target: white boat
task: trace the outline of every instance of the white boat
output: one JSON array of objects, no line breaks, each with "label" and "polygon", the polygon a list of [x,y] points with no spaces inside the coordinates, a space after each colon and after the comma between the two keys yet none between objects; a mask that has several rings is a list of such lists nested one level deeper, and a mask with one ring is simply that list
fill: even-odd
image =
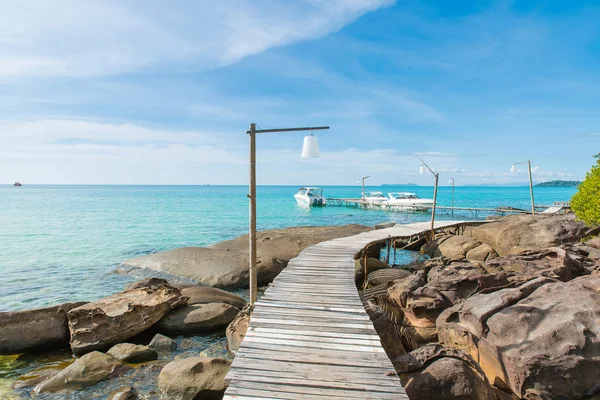
[{"label": "white boat", "polygon": [[386,201],[388,198],[384,196],[382,192],[368,192],[363,199],[369,203],[374,204],[379,204]]},{"label": "white boat", "polygon": [[325,197],[323,195],[323,190],[319,188],[315,187],[305,187],[298,189],[298,192],[294,196],[298,204],[306,207],[325,206],[327,202]]},{"label": "white boat", "polygon": [[394,209],[400,211],[426,211],[430,210],[433,206],[433,199],[423,199],[419,198],[416,194],[412,193],[404,192],[393,192],[388,194],[389,198],[385,201],[381,203],[382,206]]}]

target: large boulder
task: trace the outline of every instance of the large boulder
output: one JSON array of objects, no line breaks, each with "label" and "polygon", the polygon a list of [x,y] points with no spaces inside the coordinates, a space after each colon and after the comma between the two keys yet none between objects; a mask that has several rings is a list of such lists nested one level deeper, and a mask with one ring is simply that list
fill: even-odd
[{"label": "large boulder", "polygon": [[191,358],[178,359],[171,362],[166,365],[161,372],[158,378],[158,386],[163,397],[172,400],[191,400],[200,398],[209,400],[214,399],[221,399],[227,387],[224,379],[230,367],[230,362],[224,359],[201,357],[189,357]]},{"label": "large boulder", "polygon": [[174,351],[177,349],[177,343],[172,339],[168,337],[161,334],[156,334],[151,341],[148,346],[154,349],[160,353],[166,353]]},{"label": "large boulder", "polygon": [[525,251],[518,254],[495,258],[484,263],[483,268],[491,274],[504,273],[508,273],[514,275],[508,280],[522,282],[542,276],[560,280],[565,282],[577,277],[588,274],[582,264],[574,259],[563,249],[558,247],[534,251]]},{"label": "large boulder", "polygon": [[84,305],[86,303],[81,302],[79,303],[67,303],[49,307],[21,311],[7,312],[0,313],[0,354],[15,354],[23,352],[56,347],[67,347],[69,342],[69,332],[67,320],[67,312],[77,307]]},{"label": "large boulder", "polygon": [[428,345],[394,360],[394,365],[400,376],[407,394],[411,400],[495,400],[494,390],[475,363],[465,355],[455,351],[449,351],[437,345]]},{"label": "large boulder", "polygon": [[451,260],[460,260],[465,259],[468,252],[476,248],[482,244],[468,236],[464,235],[458,235],[449,237],[438,245],[438,250],[441,256],[446,257]]},{"label": "large boulder", "polygon": [[74,353],[78,355],[122,342],[142,332],[152,326],[173,309],[185,303],[186,299],[177,288],[162,284],[155,287],[141,288],[115,294],[97,301],[73,309],[67,313],[71,335],[71,347]]},{"label": "large boulder", "polygon": [[472,238],[481,242],[490,244],[497,253],[501,256],[517,253],[526,250],[542,249],[576,241],[594,231],[581,221],[577,221],[574,214],[566,214],[564,215],[513,215],[466,230]]},{"label": "large boulder", "polygon": [[581,277],[565,283],[547,278],[538,278],[517,288],[507,289],[487,294],[478,294],[443,313],[438,320],[440,340],[447,347],[464,348],[476,359],[490,381],[505,391],[512,391],[518,398],[561,399],[578,399],[599,391],[598,378],[600,372],[600,276],[594,275]]},{"label": "large boulder", "polygon": [[188,298],[187,304],[192,305],[214,303],[222,303],[231,305],[241,310],[247,303],[244,299],[236,295],[220,289],[206,286],[188,285],[190,286],[182,286],[181,291],[182,295]]},{"label": "large boulder", "polygon": [[465,258],[470,261],[485,261],[490,260],[498,256],[492,247],[489,244],[485,243],[473,248],[467,252]]},{"label": "large boulder", "polygon": [[67,390],[82,389],[96,384],[104,380],[118,376],[132,369],[124,365],[116,359],[106,354],[95,351],[85,355],[58,373],[47,380],[37,385],[34,390],[36,393],[57,392]]},{"label": "large boulder", "polygon": [[[382,261],[378,258],[370,257],[366,257],[366,265],[367,275],[372,272],[385,269],[391,269],[390,265]],[[359,260],[355,260],[355,281],[358,286],[362,286],[364,282],[365,276],[365,258],[360,258]]]},{"label": "large boulder", "polygon": [[[203,285],[221,288],[232,288],[245,286],[249,283],[248,268],[248,235],[218,243],[207,248],[201,247],[188,247],[144,256],[125,261],[121,264],[121,268],[126,274],[128,269],[145,268],[191,279]],[[257,271],[259,285],[270,283],[286,265],[288,261],[295,257],[304,249],[320,242],[346,236],[350,236],[371,230],[371,228],[359,225],[347,225],[328,227],[296,227],[264,231],[257,233],[257,254],[258,258]]]},{"label": "large boulder", "polygon": [[108,349],[107,354],[121,361],[133,364],[156,360],[158,357],[158,352],[154,349],[148,346],[139,345],[128,343],[120,343]]},{"label": "large boulder", "polygon": [[226,336],[229,350],[233,352],[237,351],[243,340],[245,336],[250,323],[251,316],[252,312],[252,307],[249,303],[238,313],[234,319],[228,326],[226,330]]},{"label": "large boulder", "polygon": [[189,305],[180,308],[170,313],[161,319],[156,326],[157,330],[162,333],[184,333],[188,334],[211,331],[228,326],[238,313],[239,309],[228,304],[220,303],[203,304]]}]

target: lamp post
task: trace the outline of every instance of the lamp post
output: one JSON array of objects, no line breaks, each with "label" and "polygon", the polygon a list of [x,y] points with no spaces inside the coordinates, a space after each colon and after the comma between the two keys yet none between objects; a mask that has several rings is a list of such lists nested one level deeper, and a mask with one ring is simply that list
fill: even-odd
[{"label": "lamp post", "polygon": [[449,183],[453,184],[452,185],[452,210],[451,212],[453,217],[454,205],[454,196],[455,184],[455,180],[452,176],[450,179],[449,177]]},{"label": "lamp post", "polygon": [[420,174],[424,174],[428,170],[434,175],[435,179],[434,195],[432,212],[431,223],[431,240],[434,240],[435,236],[435,232],[434,227],[436,207],[439,176],[439,173],[435,173],[421,158],[420,160],[422,164],[420,168]]},{"label": "lamp post", "polygon": [[361,178],[362,180],[362,200],[365,200],[365,180],[371,177],[369,176],[365,176]]},{"label": "lamp post", "polygon": [[249,129],[246,133],[249,135],[250,141],[249,158],[250,164],[249,187],[249,270],[250,302],[251,305],[255,303],[257,298],[257,243],[256,216],[256,134],[261,133],[273,133],[303,131],[311,131],[310,135],[304,137],[302,152],[302,158],[319,157],[319,150],[317,137],[313,135],[312,131],[329,129],[329,126],[274,129],[262,129],[256,130],[256,123],[251,123]]},{"label": "lamp post", "polygon": [[531,165],[531,161],[529,160],[527,161],[514,163],[511,167],[511,172],[513,173],[518,171],[516,165],[523,164],[527,164],[528,166],[529,183],[530,189],[531,205],[532,215],[535,215],[534,195],[533,191],[532,172]]}]

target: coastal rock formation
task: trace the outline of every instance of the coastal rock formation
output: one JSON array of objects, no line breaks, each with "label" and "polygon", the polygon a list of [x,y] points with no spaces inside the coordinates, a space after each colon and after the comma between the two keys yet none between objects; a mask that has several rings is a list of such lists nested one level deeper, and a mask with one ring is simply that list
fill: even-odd
[{"label": "coastal rock formation", "polygon": [[247,303],[244,299],[236,295],[220,289],[206,286],[186,285],[173,285],[180,288],[182,295],[188,298],[187,304],[192,305],[198,304],[219,303],[229,304],[241,310]]},{"label": "coastal rock formation", "polygon": [[30,388],[35,386],[44,381],[48,380],[59,372],[60,372],[60,368],[44,368],[42,369],[37,369],[20,376],[18,380],[14,382],[11,386],[13,389],[17,389]]},{"label": "coastal rock formation", "polygon": [[67,312],[77,307],[84,305],[84,301],[77,303],[66,303],[50,307],[34,309],[22,311],[6,312],[0,313],[0,354],[15,354],[40,349],[56,347],[67,347],[69,340],[69,332],[67,320]]},{"label": "coastal rock formation", "polygon": [[122,342],[142,332],[152,326],[173,309],[185,303],[186,299],[177,288],[164,284],[153,287],[141,288],[115,294],[97,301],[73,309],[67,313],[71,338],[71,347],[73,351],[77,355],[118,343]]},{"label": "coastal rock formation", "polygon": [[596,249],[600,250],[600,237],[596,237],[591,239],[590,239],[585,242],[585,245]]},{"label": "coastal rock formation", "polygon": [[158,286],[162,284],[167,286],[169,283],[166,279],[151,277],[152,278],[147,278],[136,281],[129,284],[124,287],[123,291],[127,291],[137,289],[143,288],[154,287]]},{"label": "coastal rock formation", "polygon": [[475,363],[467,356],[458,351],[447,350],[438,345],[428,345],[398,358],[394,362],[394,366],[399,374],[406,392],[411,400],[496,400],[493,389]]},{"label": "coastal rock formation", "polygon": [[386,284],[397,279],[401,279],[411,275],[413,273],[405,269],[393,268],[388,268],[386,269],[382,269],[368,273],[368,279],[367,277],[369,285],[375,286],[379,285]]},{"label": "coastal rock formation", "polygon": [[444,240],[438,245],[437,251],[440,254],[435,256],[444,256],[452,260],[460,260],[465,259],[468,252],[476,248],[481,245],[481,243],[468,236],[462,235],[458,235],[456,236],[451,236]]},{"label": "coastal rock formation", "polygon": [[128,386],[123,386],[116,389],[109,394],[108,400],[134,400],[138,398],[137,392],[134,387]]},{"label": "coastal rock formation", "polygon": [[489,381],[504,391],[512,391],[518,398],[563,399],[577,399],[599,391],[598,378],[600,370],[600,276],[593,275],[577,278],[566,283],[543,277],[528,282],[519,287],[500,290],[493,293],[477,294],[443,313],[438,320],[439,340],[444,346],[466,350],[478,363]]},{"label": "coastal rock formation", "polygon": [[198,398],[210,400],[213,399],[221,399],[227,387],[224,379],[230,367],[230,362],[224,359],[201,357],[191,357],[173,361],[167,364],[161,372],[158,378],[158,386],[162,395],[166,398],[174,400],[192,400]]},{"label": "coastal rock formation", "polygon": [[243,340],[248,329],[251,317],[252,311],[252,306],[248,303],[236,316],[232,322],[228,326],[226,330],[226,336],[229,350],[233,352],[237,351]]},{"label": "coastal rock formation", "polygon": [[575,218],[574,214],[567,214],[563,215],[516,215],[505,217],[497,221],[470,228],[465,232],[477,241],[488,244],[501,256],[518,253],[527,250],[542,249],[576,241],[594,231],[594,230]]},{"label": "coastal rock formation", "polygon": [[154,349],[160,353],[166,353],[174,351],[177,349],[177,343],[172,339],[168,337],[161,334],[156,334],[151,341],[148,346]]},{"label": "coastal rock formation", "polygon": [[[216,244],[208,248],[196,247],[190,247],[157,253],[125,261],[120,266],[126,273],[128,268],[146,268],[192,279],[201,284],[219,288],[233,288],[247,285],[249,280],[248,273],[248,235]],[[271,282],[287,264],[289,260],[295,257],[304,249],[322,241],[353,235],[371,230],[371,228],[359,225],[347,225],[330,227],[297,227],[257,232],[258,258],[258,284],[263,285]]]},{"label": "coastal rock formation", "polygon": [[78,359],[72,364],[47,380],[37,385],[34,390],[36,393],[57,392],[67,390],[80,389],[94,385],[104,380],[115,377],[130,370],[130,368],[124,365],[116,359],[106,354],[95,351],[85,355]]},{"label": "coastal rock formation", "polygon": [[492,247],[488,243],[484,243],[470,250],[466,253],[465,258],[470,261],[481,261],[481,262],[493,259],[498,256]]},{"label": "coastal rock formation", "polygon": [[170,313],[164,317],[157,323],[156,328],[159,332],[166,333],[197,333],[210,331],[225,327],[231,323],[238,313],[239,309],[228,304],[220,303],[203,304],[189,305],[180,308]]},{"label": "coastal rock formation", "polygon": [[[379,258],[367,257],[367,263],[366,261],[367,271],[367,275],[372,272],[384,269],[391,269],[391,266],[380,260]],[[364,266],[365,262],[364,258],[359,259],[355,261],[355,281],[357,286],[361,287],[364,282],[365,276],[364,274],[365,270]]]},{"label": "coastal rock formation", "polygon": [[133,364],[155,360],[159,357],[157,351],[149,346],[137,345],[129,343],[120,343],[110,348],[106,354],[107,354],[121,361]]}]

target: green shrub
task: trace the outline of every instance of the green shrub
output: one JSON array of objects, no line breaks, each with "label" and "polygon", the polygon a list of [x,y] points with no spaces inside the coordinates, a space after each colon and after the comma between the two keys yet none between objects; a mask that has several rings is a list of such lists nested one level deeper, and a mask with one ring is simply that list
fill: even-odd
[{"label": "green shrub", "polygon": [[572,208],[578,218],[588,225],[600,225],[600,154],[595,156],[598,160],[596,165],[588,172],[584,181],[578,186],[578,191],[573,197],[571,201]]}]

